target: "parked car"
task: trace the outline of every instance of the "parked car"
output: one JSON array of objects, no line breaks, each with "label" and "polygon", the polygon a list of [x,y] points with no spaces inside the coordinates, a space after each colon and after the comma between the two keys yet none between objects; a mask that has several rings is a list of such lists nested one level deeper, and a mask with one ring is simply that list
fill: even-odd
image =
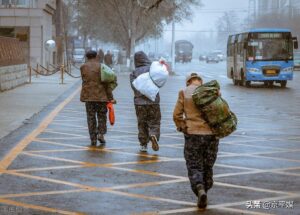
[{"label": "parked car", "polygon": [[223,51],[217,50],[213,51],[212,54],[216,55],[219,59],[219,61],[223,61],[225,57],[223,53],[221,52]]},{"label": "parked car", "polygon": [[85,49],[83,48],[75,48],[73,51],[72,56],[73,62],[76,63],[84,63],[85,61]]},{"label": "parked car", "polygon": [[218,56],[214,54],[209,54],[211,55],[208,55],[206,59],[206,63],[215,62],[213,63],[218,63],[219,61],[219,57]]},{"label": "parked car", "polygon": [[294,54],[294,67],[296,70],[300,70],[300,51],[295,51]]},{"label": "parked car", "polygon": [[206,61],[207,57],[207,56],[203,54],[199,56],[199,61]]}]

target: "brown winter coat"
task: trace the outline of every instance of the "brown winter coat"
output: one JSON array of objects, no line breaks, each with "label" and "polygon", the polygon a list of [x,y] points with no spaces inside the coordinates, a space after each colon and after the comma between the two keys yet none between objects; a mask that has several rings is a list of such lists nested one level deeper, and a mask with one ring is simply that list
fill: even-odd
[{"label": "brown winter coat", "polygon": [[112,91],[106,84],[101,82],[100,77],[100,65],[96,58],[95,59],[89,60],[84,64],[80,67],[81,74],[82,80],[82,88],[80,97],[80,101],[85,102],[106,102],[113,99]]},{"label": "brown winter coat", "polygon": [[173,114],[173,119],[175,123],[178,130],[184,132],[188,134],[203,135],[211,135],[212,133],[211,129],[207,123],[203,118],[202,114],[201,113],[193,102],[192,95],[194,91],[197,87],[197,85],[190,84],[186,89],[179,92],[178,100],[177,101]]}]

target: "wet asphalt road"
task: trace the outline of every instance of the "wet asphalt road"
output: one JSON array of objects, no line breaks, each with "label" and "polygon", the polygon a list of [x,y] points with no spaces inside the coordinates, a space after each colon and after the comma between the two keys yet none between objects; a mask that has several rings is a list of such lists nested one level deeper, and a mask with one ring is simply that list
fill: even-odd
[{"label": "wet asphalt road", "polygon": [[[138,148],[136,120],[128,76],[119,76],[119,87],[114,94],[119,103],[116,107],[116,125],[110,128],[106,137],[107,143],[106,148],[89,148],[89,142],[84,105],[79,102],[79,94],[75,90],[65,97],[51,106],[50,110],[40,113],[41,117],[32,120],[32,125],[21,129],[12,137],[4,140],[11,145],[5,147],[5,153],[1,153],[0,186],[0,214],[227,214],[300,214],[300,131],[300,113],[299,109],[300,99],[300,72],[295,72],[295,78],[285,90],[278,87],[266,88],[257,83],[251,88],[233,86],[232,82],[226,78],[226,63],[212,64],[194,62],[190,64],[177,65],[177,76],[172,76],[161,92],[162,125],[161,130],[160,152],[154,152],[150,149],[147,154],[140,154]],[[185,75],[191,71],[200,72],[205,82],[216,78],[221,84],[221,93],[238,117],[239,121],[238,130],[231,136],[221,140],[218,157],[214,170],[215,185],[209,193],[209,207],[205,212],[197,210],[195,206],[196,199],[190,188],[183,156],[183,136],[176,132],[172,119],[172,113],[179,91],[184,85]],[[283,208],[293,203],[293,209]],[[251,205],[257,208],[246,209]],[[7,150],[11,146],[11,151]]]}]

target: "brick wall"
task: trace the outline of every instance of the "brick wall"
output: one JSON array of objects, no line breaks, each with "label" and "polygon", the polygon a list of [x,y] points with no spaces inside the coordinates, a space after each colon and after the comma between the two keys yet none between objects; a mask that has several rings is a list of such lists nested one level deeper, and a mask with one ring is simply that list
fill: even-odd
[{"label": "brick wall", "polygon": [[20,65],[1,66],[0,67],[0,92],[12,89],[16,87],[24,84],[27,83],[28,79],[27,65],[25,64],[18,64]]}]

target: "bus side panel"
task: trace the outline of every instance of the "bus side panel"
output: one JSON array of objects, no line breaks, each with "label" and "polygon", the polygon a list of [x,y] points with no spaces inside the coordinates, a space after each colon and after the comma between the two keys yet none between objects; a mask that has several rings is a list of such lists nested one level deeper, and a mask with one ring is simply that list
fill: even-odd
[{"label": "bus side panel", "polygon": [[233,76],[232,72],[233,68],[233,57],[231,56],[227,56],[227,77],[231,79],[232,79],[232,74]]}]

